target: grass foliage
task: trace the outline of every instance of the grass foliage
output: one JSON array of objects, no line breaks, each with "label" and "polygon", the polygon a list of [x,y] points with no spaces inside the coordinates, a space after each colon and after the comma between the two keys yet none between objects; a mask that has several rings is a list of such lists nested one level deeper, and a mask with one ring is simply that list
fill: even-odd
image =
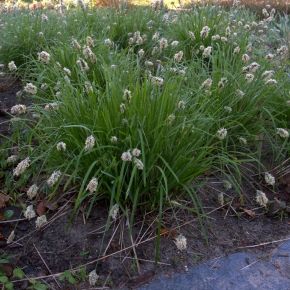
[{"label": "grass foliage", "polygon": [[[287,156],[287,139],[277,135],[277,128],[288,128],[290,111],[288,104],[290,85],[288,72],[289,58],[287,50],[279,54],[279,47],[289,45],[289,22],[287,16],[273,16],[272,21],[263,19],[246,9],[232,8],[228,10],[214,6],[196,7],[190,11],[177,13],[140,8],[115,10],[106,9],[90,10],[71,10],[62,15],[54,11],[20,11],[1,15],[1,40],[0,61],[6,64],[13,60],[18,68],[16,74],[24,76],[24,85],[31,81],[37,88],[37,93],[32,96],[24,92],[24,98],[32,98],[34,103],[29,106],[26,114],[12,118],[13,134],[2,147],[2,168],[7,169],[6,184],[12,191],[21,192],[35,182],[50,199],[66,189],[76,188],[76,208],[84,204],[90,211],[98,200],[105,198],[122,207],[131,206],[133,215],[137,208],[158,208],[162,213],[162,207],[182,192],[199,208],[198,197],[190,184],[208,171],[218,170],[227,175],[241,177],[240,165],[249,162],[260,163],[261,141],[264,145],[262,155],[270,153],[279,161]],[[16,152],[20,161],[27,157],[31,160],[29,168],[18,178],[11,174],[17,164],[8,164],[5,159]],[[53,186],[48,186],[47,179],[57,169],[62,174]],[[95,145],[87,151],[84,144],[89,136],[95,137]],[[98,184],[96,190],[89,190],[87,186],[92,178],[97,178]],[[50,58],[47,64],[37,56],[42,51],[48,52]],[[259,66],[255,73],[250,67],[246,73],[244,67],[256,62]],[[88,70],[82,70],[77,63],[82,58],[88,65]],[[131,161],[123,161],[121,157],[123,153],[130,151]],[[67,150],[58,150],[58,142],[64,142]],[[255,79],[251,82],[245,78],[247,73],[252,73]],[[205,37],[201,32],[206,25],[210,28]],[[212,79],[212,85],[202,86],[207,79]],[[267,79],[275,79],[277,83],[267,85]],[[272,70],[272,77],[265,77],[264,72]],[[88,46],[91,52],[90,56],[82,51]],[[272,60],[265,58],[270,52],[275,56]],[[212,53],[204,55],[208,47],[212,47]],[[244,54],[251,59],[246,62]]]}]

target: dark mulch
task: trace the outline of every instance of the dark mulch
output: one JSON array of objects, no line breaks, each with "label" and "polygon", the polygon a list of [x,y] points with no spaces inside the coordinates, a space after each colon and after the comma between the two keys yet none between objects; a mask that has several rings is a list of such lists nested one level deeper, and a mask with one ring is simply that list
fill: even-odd
[{"label": "dark mulch", "polygon": [[[9,233],[14,229],[16,236],[13,244],[7,245],[2,241],[0,253],[11,255],[11,264],[22,268],[29,277],[45,276],[51,274],[40,257],[40,254],[52,273],[57,273],[92,262],[86,268],[88,272],[96,268],[100,276],[99,287],[104,285],[122,289],[137,287],[149,281],[155,276],[163,272],[170,274],[176,271],[185,271],[185,269],[207,259],[223,256],[236,251],[241,251],[240,247],[245,247],[279,239],[287,237],[290,229],[289,220],[285,218],[282,220],[264,215],[253,218],[243,213],[239,219],[228,206],[208,215],[207,231],[205,236],[200,226],[197,217],[185,211],[175,212],[175,217],[170,209],[165,214],[165,219],[167,226],[164,226],[160,243],[160,265],[154,264],[156,239],[149,240],[157,234],[154,214],[148,214],[142,228],[143,219],[139,216],[139,221],[133,228],[133,238],[136,243],[141,243],[136,248],[136,253],[139,259],[140,274],[138,274],[138,267],[134,259],[134,253],[125,219],[121,218],[112,224],[104,236],[107,213],[107,204],[100,204],[89,219],[85,221],[81,213],[72,219],[70,206],[60,210],[56,215],[60,216],[50,224],[41,230],[35,231],[35,219],[31,221],[24,220],[1,225],[1,230],[4,237],[8,237]],[[187,237],[188,245],[187,252],[178,252],[173,241],[179,232]],[[273,248],[269,245],[247,250],[263,252],[266,257]],[[80,283],[76,286],[71,286],[66,289],[86,289],[87,283]],[[20,208],[11,208],[15,211],[14,219],[22,218]],[[26,289],[28,283],[19,283],[17,289]],[[55,286],[52,279],[47,279],[51,286]],[[47,216],[51,219],[54,213],[50,212]]]},{"label": "dark mulch", "polygon": [[7,135],[9,132],[9,128],[10,128],[8,120],[9,120],[9,115],[10,109],[13,105],[18,104],[21,100],[17,100],[16,93],[21,90],[21,83],[19,80],[12,77],[6,76],[0,76],[0,135]]}]

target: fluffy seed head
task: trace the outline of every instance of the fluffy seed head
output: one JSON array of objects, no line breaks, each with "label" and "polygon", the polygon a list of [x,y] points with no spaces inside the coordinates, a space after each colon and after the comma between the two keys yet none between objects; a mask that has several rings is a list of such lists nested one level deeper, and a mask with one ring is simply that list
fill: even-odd
[{"label": "fluffy seed head", "polygon": [[24,213],[24,217],[29,220],[35,217],[36,215],[36,214],[33,208],[33,205],[29,205],[29,207],[28,205]]},{"label": "fluffy seed head", "polygon": [[13,163],[17,161],[18,157],[17,155],[12,155],[8,157],[6,161],[8,163]]},{"label": "fluffy seed head", "polygon": [[144,165],[142,161],[140,159],[136,158],[134,158],[134,164],[138,170],[143,170],[144,169]]},{"label": "fluffy seed head", "polygon": [[256,201],[260,206],[265,207],[267,206],[269,200],[268,199],[265,193],[259,190],[257,190],[256,193]]},{"label": "fluffy seed head", "polygon": [[61,176],[61,171],[57,170],[58,171],[54,171],[48,179],[47,182],[47,184],[49,187],[53,187],[58,181]]},{"label": "fluffy seed head", "polygon": [[249,62],[250,58],[251,57],[247,54],[243,54],[242,57],[242,61],[245,63]]},{"label": "fluffy seed head", "polygon": [[247,139],[243,137],[239,137],[239,140],[241,144],[246,145],[247,145]]},{"label": "fluffy seed head", "polygon": [[176,246],[179,251],[183,251],[187,249],[187,240],[184,235],[180,234],[175,238],[174,242]]},{"label": "fluffy seed head", "polygon": [[37,87],[31,83],[27,83],[24,88],[24,90],[25,92],[30,94],[32,95],[36,95],[37,91]]},{"label": "fluffy seed head", "polygon": [[248,83],[251,83],[254,79],[254,75],[250,73],[249,73],[245,75],[245,78]]},{"label": "fluffy seed head", "polygon": [[127,152],[123,152],[121,156],[122,161],[127,162],[133,161],[132,160],[132,156],[130,152],[131,151],[125,151]]},{"label": "fluffy seed head", "polygon": [[179,42],[180,41],[172,41],[171,44],[172,47],[174,47],[178,46]]},{"label": "fluffy seed head", "polygon": [[222,128],[218,130],[216,134],[216,137],[221,140],[224,140],[226,138],[227,134],[227,130],[226,128]]},{"label": "fluffy seed head", "polygon": [[271,174],[267,172],[266,172],[264,176],[266,184],[273,186],[275,183],[275,177]]},{"label": "fluffy seed head", "polygon": [[57,151],[66,151],[66,143],[62,142],[58,142],[56,146]]},{"label": "fluffy seed head", "polygon": [[96,272],[96,270],[94,270],[90,272],[88,276],[89,280],[90,287],[91,286],[95,286],[97,281],[99,278],[99,276]]},{"label": "fluffy seed head", "polygon": [[86,188],[87,192],[88,191],[92,194],[96,192],[98,185],[98,179],[95,177],[93,177],[89,182]]},{"label": "fluffy seed head", "polygon": [[83,150],[87,151],[91,150],[95,145],[95,137],[92,135],[91,135],[87,137],[85,143],[85,149]]},{"label": "fluffy seed head", "polygon": [[45,51],[40,51],[42,52],[38,53],[38,60],[46,64],[48,64],[50,60],[50,55],[49,53]]},{"label": "fluffy seed head", "polygon": [[64,66],[63,71],[69,76],[71,76],[71,70],[65,67]]},{"label": "fluffy seed head", "polygon": [[137,149],[139,148],[134,148],[132,151],[132,155],[135,157],[139,157],[141,154],[141,150]]},{"label": "fluffy seed head", "polygon": [[289,133],[287,129],[282,128],[278,128],[277,127],[276,132],[281,138],[287,138],[289,137]]},{"label": "fluffy seed head", "polygon": [[10,72],[16,71],[17,70],[17,66],[16,66],[14,61],[10,61],[8,64],[8,68]]},{"label": "fluffy seed head", "polygon": [[32,184],[34,185],[31,185],[27,191],[27,195],[29,199],[32,199],[37,195],[39,188],[36,184]]},{"label": "fluffy seed head", "polygon": [[47,104],[46,104],[44,108],[45,111],[53,111],[58,109],[59,107],[59,103],[55,102]]},{"label": "fluffy seed head", "polygon": [[203,83],[202,82],[201,88],[210,89],[211,87],[213,82],[211,78],[206,79]]},{"label": "fluffy seed head", "polygon": [[127,89],[125,89],[123,93],[123,100],[126,101],[130,103],[130,102],[132,98],[131,91]]},{"label": "fluffy seed head", "polygon": [[144,56],[145,52],[143,49],[140,49],[138,52],[138,56],[141,58]]},{"label": "fluffy seed head", "polygon": [[109,212],[109,216],[114,220],[116,220],[119,212],[119,206],[120,205],[116,204],[112,206]]},{"label": "fluffy seed head", "polygon": [[153,85],[162,86],[164,82],[164,79],[160,77],[155,76],[151,76],[150,78],[151,82]]},{"label": "fluffy seed head", "polygon": [[37,230],[38,229],[39,229],[44,226],[47,222],[47,218],[46,215],[42,215],[38,217],[37,218],[35,222]]},{"label": "fluffy seed head", "polygon": [[168,42],[166,38],[161,38],[159,42],[159,46],[160,50],[162,50],[166,48],[167,48],[168,44]]},{"label": "fluffy seed head", "polygon": [[17,177],[24,173],[26,169],[30,166],[30,158],[28,157],[26,158],[19,163],[18,163],[17,167],[13,170],[13,176],[16,176]]},{"label": "fluffy seed head", "polygon": [[18,104],[14,106],[11,109],[11,114],[16,115],[18,115],[23,114],[27,112],[27,107],[25,105],[21,104]]},{"label": "fluffy seed head", "polygon": [[201,38],[207,38],[209,34],[210,30],[211,29],[207,26],[204,26],[201,31],[200,34]]},{"label": "fluffy seed head", "polygon": [[212,48],[213,47],[209,46],[205,48],[202,55],[203,58],[209,58],[212,52]]}]

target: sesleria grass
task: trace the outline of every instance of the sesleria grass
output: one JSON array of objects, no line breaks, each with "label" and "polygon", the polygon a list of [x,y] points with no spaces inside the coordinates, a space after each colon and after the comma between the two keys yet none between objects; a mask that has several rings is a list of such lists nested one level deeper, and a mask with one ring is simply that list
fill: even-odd
[{"label": "sesleria grass", "polygon": [[[269,145],[263,155],[270,151],[277,160],[282,160],[287,152],[287,141],[277,135],[277,128],[287,128],[290,108],[286,106],[290,88],[287,73],[287,51],[278,56],[277,49],[286,44],[276,39],[274,48],[262,36],[257,40],[259,34],[275,27],[270,21],[259,23],[256,15],[248,11],[236,9],[226,10],[210,6],[196,8],[191,12],[180,13],[153,11],[149,9],[113,10],[107,9],[83,11],[75,10],[62,16],[54,12],[37,12],[31,16],[24,12],[3,16],[4,44],[1,49],[1,59],[6,63],[12,60],[24,71],[27,82],[32,82],[37,88],[37,94],[33,96],[34,104],[29,107],[28,114],[13,120],[14,131],[9,145],[4,150],[5,157],[12,152],[11,147],[17,147],[20,160],[29,157],[31,161],[29,168],[18,178],[9,173],[5,182],[14,184],[13,188],[25,184],[30,187],[32,180],[51,198],[58,195],[61,190],[77,187],[75,209],[86,204],[88,216],[97,201],[104,198],[110,200],[111,206],[117,204],[123,209],[129,205],[132,218],[137,209],[158,209],[161,218],[163,208],[181,192],[193,202],[196,212],[200,213],[201,206],[191,183],[208,171],[218,170],[230,178],[239,192],[242,176],[241,166],[249,161],[260,165],[261,140]],[[49,61],[43,61],[40,51],[45,51],[50,57]],[[274,61],[265,58],[269,52],[276,54]],[[41,32],[43,42],[37,38]],[[20,21],[25,28],[20,29]]]}]

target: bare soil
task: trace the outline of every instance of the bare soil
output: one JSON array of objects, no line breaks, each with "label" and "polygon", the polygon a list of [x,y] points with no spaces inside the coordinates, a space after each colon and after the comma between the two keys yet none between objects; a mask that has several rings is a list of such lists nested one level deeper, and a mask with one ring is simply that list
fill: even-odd
[{"label": "bare soil", "polygon": [[[250,186],[245,189],[245,199],[244,203],[232,190],[227,191],[224,207],[218,203],[218,194],[222,189],[222,180],[214,175],[205,177],[205,185],[198,193],[204,207],[204,212],[208,214],[202,227],[196,214],[183,209],[165,209],[160,241],[156,238],[158,226],[156,212],[139,212],[130,232],[126,217],[121,216],[115,221],[111,221],[106,229],[108,205],[105,201],[100,203],[93,211],[88,219],[84,219],[84,214],[81,210],[77,215],[73,215],[72,193],[64,193],[61,199],[55,204],[48,204],[43,210],[47,213],[48,223],[40,230],[35,230],[35,219],[28,221],[23,218],[22,204],[16,204],[0,209],[0,257],[9,255],[9,263],[0,265],[9,277],[12,273],[12,269],[17,266],[22,268],[27,277],[22,281],[15,283],[15,289],[27,289],[29,284],[27,279],[32,277],[48,284],[49,289],[90,289],[87,281],[83,281],[78,273],[74,275],[78,281],[74,285],[66,282],[59,282],[59,287],[51,275],[61,276],[61,272],[71,269],[75,270],[84,267],[88,273],[95,268],[100,277],[97,284],[100,289],[135,289],[145,283],[149,282],[153,277],[162,273],[170,274],[177,271],[185,271],[189,267],[211,258],[220,257],[236,251],[257,251],[266,257],[270,253],[273,246],[269,244],[265,246],[259,244],[264,242],[275,241],[289,236],[290,224],[287,207],[290,195],[286,175],[275,192],[271,191],[267,192],[271,199],[277,198],[286,202],[284,207],[280,207],[274,204],[274,210],[265,211],[254,204],[255,192]],[[19,102],[15,95],[20,88],[20,83],[14,80],[11,84],[5,87],[0,84],[0,134],[9,134],[8,117],[6,113],[13,105]],[[173,240],[181,232],[187,239],[187,250],[183,252],[178,252]],[[13,229],[16,235],[13,242],[7,246],[6,240]],[[8,220],[3,217],[6,210],[12,210],[14,214]],[[40,197],[35,202],[36,208],[42,202],[44,197]],[[253,248],[246,248],[253,245],[258,245]],[[154,261],[159,256],[158,263]],[[185,204],[186,200],[179,202]]]},{"label": "bare soil", "polygon": [[[9,132],[9,128],[10,130],[8,119],[9,121],[9,116],[8,114],[10,110],[11,107],[16,104],[20,102],[17,100],[16,93],[21,89],[21,85],[20,81],[12,77],[4,76],[0,76],[0,135],[7,135]],[[1,138],[0,141],[1,143]]]}]

